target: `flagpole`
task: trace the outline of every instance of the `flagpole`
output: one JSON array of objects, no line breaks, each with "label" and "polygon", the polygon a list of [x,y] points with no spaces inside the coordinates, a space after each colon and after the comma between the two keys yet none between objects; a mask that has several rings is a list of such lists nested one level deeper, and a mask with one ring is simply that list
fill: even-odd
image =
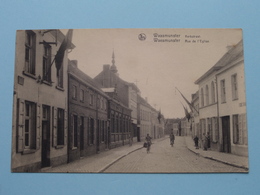
[{"label": "flagpole", "polygon": [[192,112],[192,108],[198,113],[199,113],[191,104],[179,90],[176,86],[175,89],[177,89],[183,98],[189,106]]}]

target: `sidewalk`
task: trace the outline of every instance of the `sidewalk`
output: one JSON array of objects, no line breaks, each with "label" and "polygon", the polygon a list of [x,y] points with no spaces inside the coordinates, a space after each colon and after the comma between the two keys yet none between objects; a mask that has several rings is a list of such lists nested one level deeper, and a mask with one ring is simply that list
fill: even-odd
[{"label": "sidewalk", "polygon": [[217,161],[226,164],[237,167],[247,170],[249,169],[248,164],[248,158],[246,157],[236,155],[232,154],[224,153],[216,151],[212,151],[210,150],[204,151],[202,148],[196,149],[194,145],[194,142],[191,137],[187,136],[185,138],[186,144],[188,149],[198,155],[202,156],[202,157]]},{"label": "sidewalk", "polygon": [[[85,157],[79,160],[66,164],[56,167],[51,167],[42,169],[41,172],[69,173],[101,173],[113,164],[122,158],[135,151],[143,148],[143,142],[136,142],[131,146],[127,145],[109,150],[101,152],[97,154]],[[186,136],[184,138],[188,149],[196,154],[205,158],[213,160],[227,164],[233,166],[241,168],[248,170],[248,158],[231,154],[223,153],[215,151],[208,150],[204,152],[201,148],[199,149],[195,149],[193,141],[191,137]],[[159,139],[153,140],[153,143],[156,143],[165,139],[168,139],[168,135],[164,137]]]},{"label": "sidewalk", "polygon": [[[88,156],[76,161],[56,167],[51,167],[42,169],[41,172],[46,172],[67,173],[98,173],[102,172],[108,168],[110,166],[122,158],[135,151],[143,148],[143,142],[136,142],[138,143],[133,143],[132,146],[127,145],[109,150],[108,151],[104,151],[94,155]],[[165,137],[159,139],[153,140],[153,143],[155,143],[163,140],[169,137]]]}]

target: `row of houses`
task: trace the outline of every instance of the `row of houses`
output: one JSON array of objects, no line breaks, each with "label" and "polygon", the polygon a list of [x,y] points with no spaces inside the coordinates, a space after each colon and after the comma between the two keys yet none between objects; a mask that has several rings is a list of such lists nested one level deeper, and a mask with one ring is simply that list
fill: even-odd
[{"label": "row of houses", "polygon": [[207,135],[209,132],[210,140],[210,146],[211,150],[244,156],[248,156],[248,136],[246,112],[246,103],[244,69],[243,44],[242,40],[235,45],[227,48],[229,50],[216,62],[217,63],[199,78],[195,82],[199,89],[197,92],[191,95],[191,102],[187,102],[191,111],[188,116],[180,119],[167,119],[166,126],[168,133],[173,130],[175,135],[193,137],[198,136],[200,141],[199,143],[201,148],[203,148],[203,142],[204,138],[203,134]]},{"label": "row of houses", "polygon": [[133,83],[127,82],[120,78],[115,63],[115,56],[113,52],[112,57],[112,65],[107,64],[103,66],[103,70],[94,78],[92,78],[78,68],[77,61],[68,59],[68,53],[76,46],[71,42],[72,36],[72,30],[69,30],[66,36],[59,30],[23,30],[17,31],[16,44],[14,87],[13,110],[12,139],[12,163],[11,168],[13,172],[36,172],[45,167],[56,166],[74,161],[82,157],[95,154],[102,151],[127,144],[131,141],[143,141],[148,132],[154,138],[158,138],[164,135],[164,118],[160,111],[156,110],[143,99],[137,86]]},{"label": "row of houses", "polygon": [[216,63],[216,64],[194,82],[198,85],[199,89],[195,94],[192,94],[192,102],[191,100],[192,107],[191,129],[191,133],[193,137],[196,135],[203,141],[203,133],[210,135],[210,146],[212,150],[228,153],[231,153],[244,156],[248,156],[248,137],[246,113],[246,103],[244,69],[243,44],[242,40],[236,44],[227,48],[228,50]]}]

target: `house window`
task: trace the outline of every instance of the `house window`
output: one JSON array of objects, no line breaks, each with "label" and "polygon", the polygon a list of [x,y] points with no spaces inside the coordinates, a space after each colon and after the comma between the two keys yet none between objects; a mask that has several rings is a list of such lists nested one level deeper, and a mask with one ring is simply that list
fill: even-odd
[{"label": "house window", "polygon": [[78,119],[77,121],[78,117],[77,115],[73,115],[73,147],[78,147]]},{"label": "house window", "polygon": [[211,87],[211,103],[215,103],[215,86],[213,81],[212,80]]},{"label": "house window", "polygon": [[81,89],[80,92],[80,101],[83,102],[84,102],[84,90]]},{"label": "house window", "polygon": [[111,114],[111,125],[110,123],[111,129],[110,127],[111,133],[114,133],[115,131],[115,124],[114,126],[115,122],[114,114]]},{"label": "house window", "polygon": [[201,89],[201,107],[205,106],[204,105],[204,92],[202,87]]},{"label": "house window", "polygon": [[84,128],[85,128],[84,125],[84,116],[81,116],[80,119],[80,146],[81,150],[84,150],[84,133],[85,135]]},{"label": "house window", "polygon": [[94,99],[94,95],[92,94],[90,94],[90,105],[93,105]]},{"label": "house window", "polygon": [[235,144],[239,144],[241,141],[241,131],[240,133],[239,128],[238,115],[233,115],[233,143]]},{"label": "house window", "polygon": [[100,108],[100,100],[101,99],[97,98],[97,108]]},{"label": "house window", "polygon": [[58,87],[63,88],[63,65],[59,68],[61,69],[57,69],[57,83]]},{"label": "house window", "polygon": [[104,100],[104,110],[107,110],[107,102],[108,101]]},{"label": "house window", "polygon": [[58,114],[57,121],[57,145],[64,145],[64,109],[62,109],[58,108],[58,111],[57,116]]},{"label": "house window", "polygon": [[226,101],[226,93],[225,84],[225,80],[221,80],[220,82],[221,92],[221,103],[225,103]]},{"label": "house window", "polygon": [[43,80],[49,82],[50,84],[51,80],[51,46],[47,44],[44,44],[44,48],[43,61]]},{"label": "house window", "polygon": [[247,137],[247,131],[246,118],[246,114],[242,114],[240,115],[233,115],[233,143],[236,144],[242,144],[246,145],[248,144]]},{"label": "house window", "polygon": [[207,132],[209,132],[210,138],[210,140],[212,140],[213,134],[213,119],[212,118],[208,118],[207,120],[208,126]]},{"label": "house window", "polygon": [[77,88],[74,84],[72,90],[72,97],[73,99],[77,99]]},{"label": "house window", "polygon": [[105,125],[104,121],[101,121],[101,142],[104,142],[105,140]]},{"label": "house window", "polygon": [[209,105],[209,92],[208,85],[206,85],[206,95],[205,93],[206,99],[206,105]]},{"label": "house window", "polygon": [[235,74],[231,76],[232,91],[232,100],[237,100],[238,99],[238,95],[237,80],[237,74]]},{"label": "house window", "polygon": [[104,105],[104,101],[102,97],[101,102],[101,109],[103,109]]},{"label": "house window", "polygon": [[94,144],[94,119],[90,118],[89,123],[89,144]]},{"label": "house window", "polygon": [[24,138],[24,148],[27,149],[34,149],[36,145],[36,109],[36,104],[28,101],[25,101],[25,121]]},{"label": "house window", "polygon": [[32,31],[26,31],[25,48],[25,72],[30,74],[35,75],[35,61],[36,43],[36,37],[34,32]]}]

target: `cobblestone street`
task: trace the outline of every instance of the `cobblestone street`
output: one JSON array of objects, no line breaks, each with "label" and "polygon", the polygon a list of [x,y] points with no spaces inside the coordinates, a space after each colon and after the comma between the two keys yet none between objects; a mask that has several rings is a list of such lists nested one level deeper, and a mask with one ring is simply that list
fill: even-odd
[{"label": "cobblestone street", "polygon": [[[96,173],[100,172],[113,173],[193,173],[200,172],[198,173],[221,172],[247,172],[245,169],[234,166],[228,165],[222,162],[219,162],[205,158],[205,154],[198,155],[188,149],[192,148],[189,137],[176,137],[174,147],[170,147],[169,138],[165,137],[165,138],[154,140],[150,151],[147,155],[146,148],[141,147],[143,143],[136,143],[129,147],[128,145],[110,150],[78,160],[68,164],[52,168],[43,169],[42,172],[75,172]],[[235,156],[230,154],[218,153],[220,152],[207,151],[207,155],[212,155],[218,158],[223,156],[227,159],[226,155],[233,159],[240,161],[242,157]],[[202,153],[204,151],[198,150]]]},{"label": "cobblestone street", "polygon": [[171,147],[168,139],[156,143],[151,146],[151,152],[147,154],[146,149],[144,148],[133,153],[132,153],[114,164],[104,172],[120,172],[141,173],[139,172],[148,173],[154,173],[152,172],[161,173],[170,173],[201,172],[199,173],[208,172],[242,172],[245,170],[238,168],[201,157],[193,153],[187,149],[184,137],[177,137],[174,146],[175,147]]}]

